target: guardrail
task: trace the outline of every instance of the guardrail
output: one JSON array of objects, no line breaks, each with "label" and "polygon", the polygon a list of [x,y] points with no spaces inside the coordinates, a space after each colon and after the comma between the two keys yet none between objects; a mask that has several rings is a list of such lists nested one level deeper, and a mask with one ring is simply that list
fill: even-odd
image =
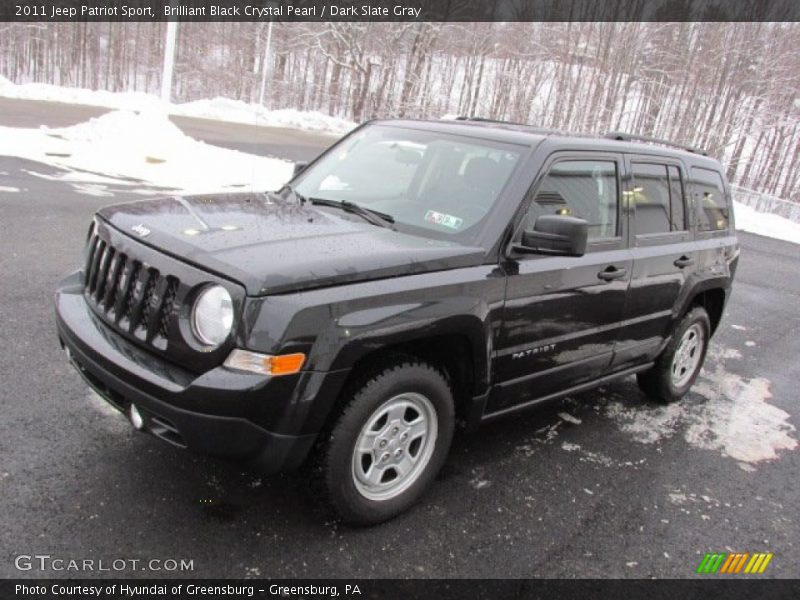
[{"label": "guardrail", "polygon": [[779,215],[792,221],[800,224],[800,203],[790,201],[749,189],[734,185],[731,187],[735,201],[746,205],[754,209],[759,212]]}]

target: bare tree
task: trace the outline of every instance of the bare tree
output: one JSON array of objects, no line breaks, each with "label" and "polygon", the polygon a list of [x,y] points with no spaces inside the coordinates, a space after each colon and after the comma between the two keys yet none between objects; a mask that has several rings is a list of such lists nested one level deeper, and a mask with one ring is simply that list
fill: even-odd
[{"label": "bare tree", "polygon": [[[793,23],[671,23],[619,22],[600,18],[609,8],[597,2],[597,23],[274,23],[268,65],[264,63],[265,24],[228,22],[186,23],[179,30],[173,96],[179,102],[217,96],[250,102],[258,100],[262,76],[266,71],[266,104],[271,108],[295,107],[360,120],[378,117],[437,118],[445,114],[475,115],[596,134],[616,128],[706,147],[726,163],[729,179],[740,184],[800,201],[800,26]],[[40,82],[105,90],[157,92],[160,85],[165,23],[23,23],[0,25],[0,74],[16,82]]]}]

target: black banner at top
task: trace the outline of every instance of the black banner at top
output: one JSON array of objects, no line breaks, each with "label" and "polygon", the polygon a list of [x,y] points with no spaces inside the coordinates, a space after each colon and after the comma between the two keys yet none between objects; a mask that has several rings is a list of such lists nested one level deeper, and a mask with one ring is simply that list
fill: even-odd
[{"label": "black banner at top", "polygon": [[299,22],[350,21],[421,22],[547,22],[566,21],[599,22],[648,21],[652,22],[697,21],[728,22],[797,22],[800,18],[800,1],[796,0],[24,0],[23,0],[3,0],[0,4],[0,22],[85,22],[230,21],[257,22],[264,21]]}]

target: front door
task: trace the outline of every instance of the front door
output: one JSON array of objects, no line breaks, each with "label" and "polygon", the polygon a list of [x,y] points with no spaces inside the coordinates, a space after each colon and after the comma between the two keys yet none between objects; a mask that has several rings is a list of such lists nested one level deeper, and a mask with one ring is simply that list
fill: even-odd
[{"label": "front door", "polygon": [[531,194],[526,216],[516,236],[526,227],[532,228],[537,216],[552,214],[566,214],[585,219],[589,225],[589,237],[586,254],[581,257],[552,256],[531,254],[512,256],[506,259],[507,289],[503,325],[494,356],[494,377],[498,384],[487,406],[487,413],[501,413],[522,404],[529,404],[601,376],[609,367],[622,318],[632,269],[632,260],[627,245],[627,231],[620,201],[622,157],[613,153],[556,153],[545,166],[545,173]]}]

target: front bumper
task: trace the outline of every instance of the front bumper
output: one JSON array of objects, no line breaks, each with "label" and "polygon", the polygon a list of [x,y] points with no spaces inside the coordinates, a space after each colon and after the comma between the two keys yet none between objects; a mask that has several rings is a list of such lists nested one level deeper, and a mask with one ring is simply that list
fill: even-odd
[{"label": "front bumper", "polygon": [[[92,311],[85,301],[80,276],[76,272],[62,283],[55,296],[56,319],[59,338],[72,363],[87,383],[114,407],[125,412],[133,402],[143,417],[145,430],[174,445],[206,454],[245,461],[261,472],[268,473],[289,470],[300,465],[316,440],[315,420],[306,418],[313,399],[308,395],[313,391],[328,390],[323,374],[306,373],[272,379],[261,375],[235,372],[219,367],[199,376],[147,353],[108,328]],[[342,374],[333,374],[327,382],[338,381]],[[267,430],[263,422],[272,422],[276,427]]]}]

